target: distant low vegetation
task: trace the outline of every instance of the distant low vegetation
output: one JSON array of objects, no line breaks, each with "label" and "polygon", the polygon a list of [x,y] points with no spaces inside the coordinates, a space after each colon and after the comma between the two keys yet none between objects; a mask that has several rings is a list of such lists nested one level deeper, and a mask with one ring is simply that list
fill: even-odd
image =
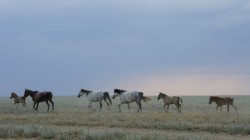
[{"label": "distant low vegetation", "polygon": [[120,106],[123,111],[121,114],[118,109],[119,99],[113,100],[113,104],[109,112],[107,105],[102,107],[104,108],[99,113],[99,103],[93,103],[93,108],[96,109],[92,111],[87,108],[89,103],[86,98],[68,97],[60,97],[54,96],[55,110],[51,112],[47,112],[47,105],[44,103],[40,103],[38,112],[32,108],[33,103],[29,97],[26,100],[26,107],[18,106],[13,106],[13,101],[6,97],[0,98],[0,138],[4,139],[9,138],[16,139],[20,138],[39,139],[59,139],[63,140],[80,139],[86,140],[99,139],[121,139],[126,140],[133,139],[144,140],[157,139],[161,140],[172,139],[226,139],[248,139],[250,132],[250,96],[236,96],[233,98],[238,109],[238,115],[231,107],[229,113],[226,112],[226,106],[223,106],[223,111],[215,111],[216,104],[208,104],[209,97],[198,97],[194,96],[186,97],[182,97],[184,101],[182,105],[182,113],[177,113],[177,107],[170,104],[169,113],[166,113],[163,109],[163,104],[162,100],[158,100],[154,96],[149,104],[142,102],[143,113],[137,113],[138,106],[133,102],[130,106],[131,112],[128,112],[127,106]]}]

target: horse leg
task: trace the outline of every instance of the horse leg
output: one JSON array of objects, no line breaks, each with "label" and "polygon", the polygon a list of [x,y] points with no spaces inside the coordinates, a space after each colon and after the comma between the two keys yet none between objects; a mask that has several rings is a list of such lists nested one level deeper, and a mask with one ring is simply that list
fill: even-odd
[{"label": "horse leg", "polygon": [[27,106],[26,105],[26,104],[23,100],[22,103],[23,107]]},{"label": "horse leg", "polygon": [[[13,109],[15,107],[16,101],[13,105]],[[17,106],[16,109],[17,111]]]},{"label": "horse leg", "polygon": [[222,112],[222,105],[220,107]]},{"label": "horse leg", "polygon": [[47,111],[49,111],[49,108],[50,106],[47,100],[46,103],[48,107]]},{"label": "horse leg", "polygon": [[100,106],[99,113],[101,111],[102,107],[102,102],[100,100],[99,104],[100,102]]},{"label": "horse leg", "polygon": [[88,108],[89,110],[91,108],[92,110],[92,102],[90,102]]},{"label": "horse leg", "polygon": [[229,104],[227,104],[227,114],[229,111]]},{"label": "horse leg", "polygon": [[127,103],[129,112],[130,112],[130,107],[129,103]]},{"label": "horse leg", "polygon": [[233,104],[232,105],[236,111],[237,115],[238,114],[236,106]]},{"label": "horse leg", "polygon": [[54,110],[54,103],[51,98],[50,100],[49,98],[49,101],[52,105],[52,110]]},{"label": "horse leg", "polygon": [[165,108],[165,106],[168,104],[164,104],[163,108],[165,111],[166,112],[167,112]]},{"label": "horse leg", "polygon": [[217,105],[216,110],[217,112],[217,110],[219,106],[220,105]]},{"label": "horse leg", "polygon": [[36,110],[38,110],[38,108],[39,102],[37,102]]},{"label": "horse leg", "polygon": [[177,103],[178,107],[176,108],[178,108],[178,112],[181,112],[181,104]]},{"label": "horse leg", "polygon": [[177,104],[174,105],[177,107],[177,111],[179,112],[179,105]]},{"label": "horse leg", "polygon": [[25,104],[22,102],[23,107],[25,107]]},{"label": "horse leg", "polygon": [[167,104],[167,114],[169,109],[169,104]]},{"label": "horse leg", "polygon": [[[121,111],[120,106],[124,103],[120,103],[118,106],[119,108],[120,113]],[[129,109],[129,111],[130,111],[130,110]]]},{"label": "horse leg", "polygon": [[107,100],[103,100],[105,101],[107,105],[109,110],[110,110],[109,103],[108,104]]},{"label": "horse leg", "polygon": [[33,103],[33,107],[36,111],[37,109],[36,107],[35,109],[36,102]]},{"label": "horse leg", "polygon": [[142,113],[142,109],[141,104],[140,102],[135,102],[138,104],[139,108],[138,107],[138,112],[141,111]]}]

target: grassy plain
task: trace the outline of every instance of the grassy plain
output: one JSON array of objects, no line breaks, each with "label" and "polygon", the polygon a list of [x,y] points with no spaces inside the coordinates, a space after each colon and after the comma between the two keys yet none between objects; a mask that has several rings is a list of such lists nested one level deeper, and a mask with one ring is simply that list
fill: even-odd
[{"label": "grassy plain", "polygon": [[58,139],[65,140],[78,139],[91,140],[98,139],[102,140],[107,139],[121,139],[125,140],[129,139],[142,140],[148,140],[152,139],[157,140],[165,140],[167,139],[179,140],[221,139],[229,140],[234,139],[250,139],[250,96],[234,96],[235,104],[238,110],[238,116],[233,108],[231,108],[229,113],[226,113],[226,106],[223,107],[223,111],[215,112],[216,104],[208,105],[208,96],[183,96],[184,102],[182,105],[182,113],[177,113],[177,108],[172,104],[169,109],[169,113],[165,113],[163,109],[163,101],[152,97],[152,100],[149,104],[142,102],[143,113],[137,113],[137,106],[134,102],[130,106],[132,112],[128,112],[127,105],[122,105],[122,113],[118,113],[118,107],[119,99],[112,100],[114,104],[109,112],[106,105],[103,101],[103,108],[101,112],[98,112],[99,108],[99,103],[93,103],[93,108],[97,109],[94,111],[88,110],[88,100],[84,97],[79,98],[75,97],[64,97],[54,96],[55,107],[55,111],[48,112],[46,111],[47,107],[45,103],[39,103],[39,111],[33,110],[32,106],[33,104],[29,96],[26,101],[27,104],[25,110],[21,105],[17,106],[13,106],[13,100],[11,100],[7,97],[0,97],[0,139]]}]

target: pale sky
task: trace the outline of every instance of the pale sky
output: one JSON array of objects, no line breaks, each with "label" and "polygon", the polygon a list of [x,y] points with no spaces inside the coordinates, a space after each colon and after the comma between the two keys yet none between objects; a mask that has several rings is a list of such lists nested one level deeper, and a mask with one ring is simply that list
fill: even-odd
[{"label": "pale sky", "polygon": [[0,0],[0,96],[9,96],[12,91],[22,96],[25,88],[42,91],[50,89],[56,96],[65,95],[76,96],[81,88],[98,91],[109,91],[112,95],[114,88],[142,91],[147,95],[158,95],[158,91],[171,95],[250,95],[250,38],[250,2],[246,0],[237,1],[233,0],[177,0],[77,0],[72,1],[64,0],[44,0],[40,1],[28,0]]}]

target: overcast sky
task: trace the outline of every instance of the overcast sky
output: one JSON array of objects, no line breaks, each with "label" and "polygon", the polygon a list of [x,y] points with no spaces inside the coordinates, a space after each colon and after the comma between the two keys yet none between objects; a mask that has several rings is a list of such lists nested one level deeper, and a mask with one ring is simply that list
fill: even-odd
[{"label": "overcast sky", "polygon": [[237,1],[233,0],[159,0],[78,0],[71,1],[65,0],[44,0],[40,1],[28,0],[0,0],[0,96],[9,96],[12,91],[22,96],[25,88],[42,91],[48,89],[56,95],[69,95],[76,96],[81,88],[90,90],[109,91],[112,95],[114,88],[143,91],[147,95],[158,95],[159,91],[172,95],[203,95],[246,94],[250,95],[250,21],[250,2],[246,0]]}]

